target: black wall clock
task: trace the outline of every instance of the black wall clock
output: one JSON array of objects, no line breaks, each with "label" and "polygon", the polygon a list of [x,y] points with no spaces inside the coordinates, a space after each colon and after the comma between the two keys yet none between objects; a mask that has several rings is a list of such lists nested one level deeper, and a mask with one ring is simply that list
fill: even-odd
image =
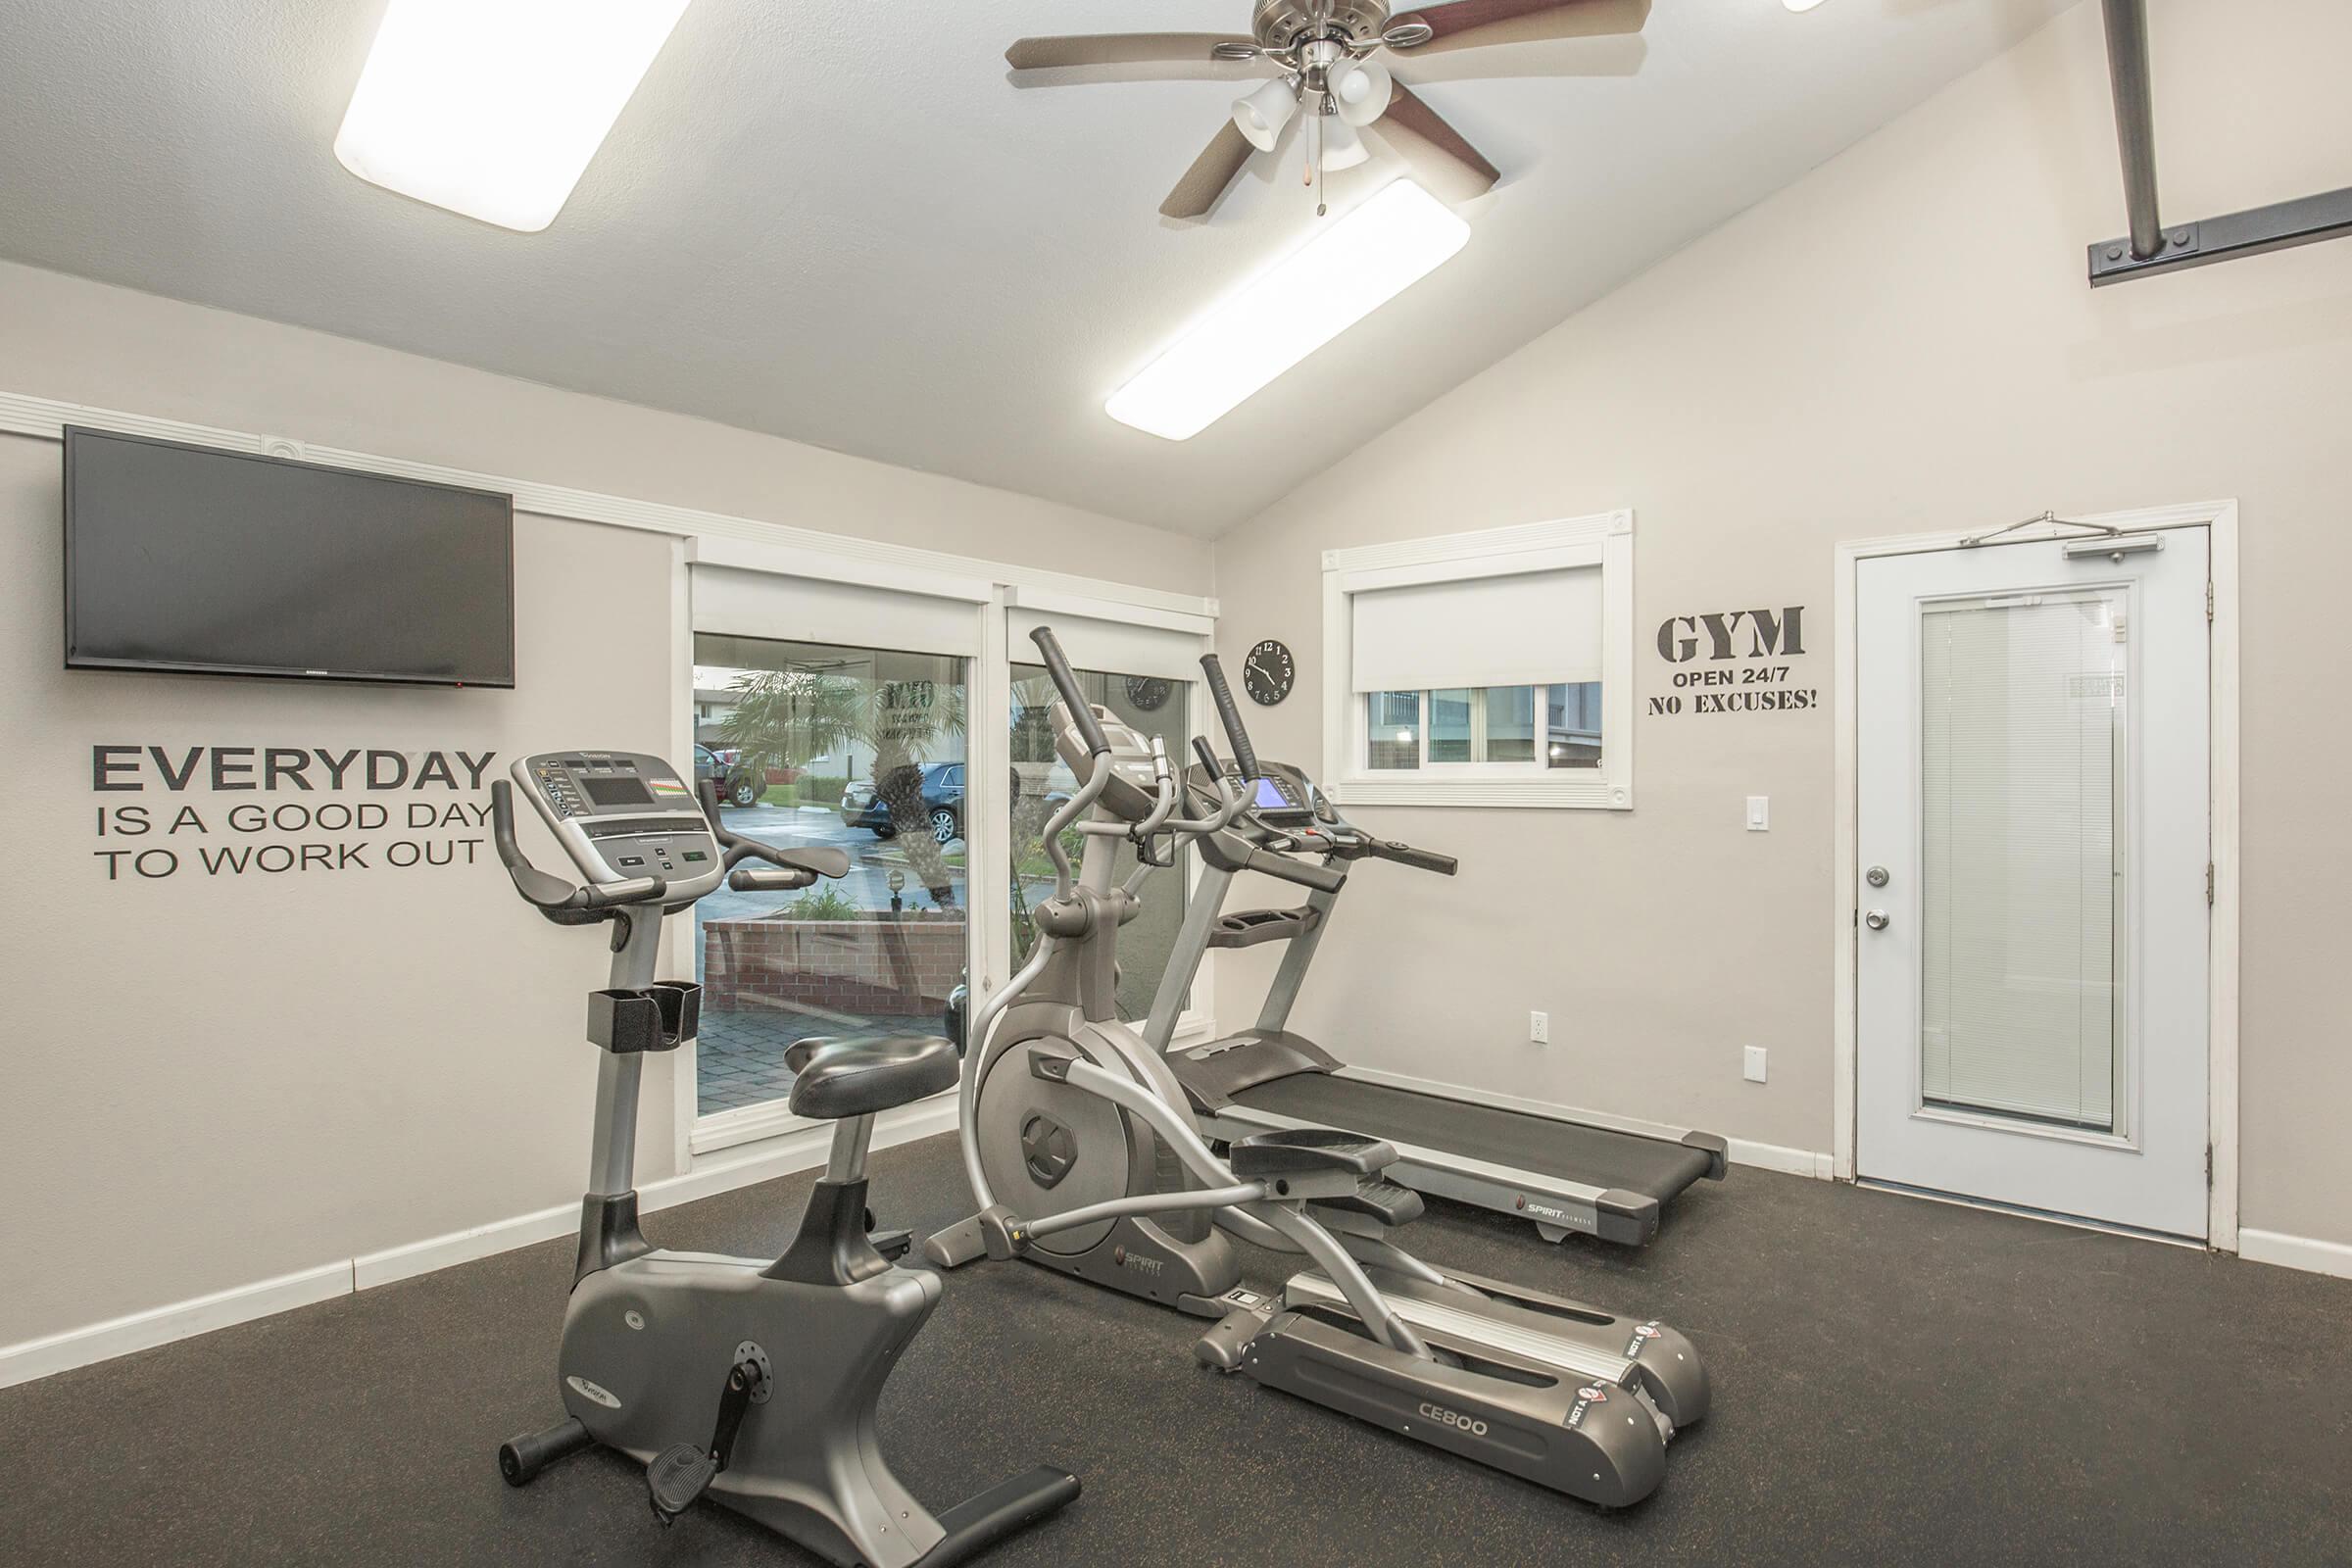
[{"label": "black wall clock", "polygon": [[1165,704],[1172,690],[1172,683],[1165,678],[1131,676],[1126,678],[1125,689],[1129,702],[1138,710],[1144,711],[1155,711]]},{"label": "black wall clock", "polygon": [[1292,691],[1296,675],[1295,664],[1291,651],[1279,640],[1267,639],[1254,646],[1245,659],[1244,683],[1249,696],[1260,705],[1270,707],[1281,703]]}]

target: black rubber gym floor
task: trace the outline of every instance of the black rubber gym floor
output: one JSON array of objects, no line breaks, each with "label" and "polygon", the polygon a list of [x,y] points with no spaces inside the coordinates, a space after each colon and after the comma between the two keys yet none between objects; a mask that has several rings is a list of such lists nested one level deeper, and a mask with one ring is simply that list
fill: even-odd
[{"label": "black rubber gym floor", "polygon": [[[1713,1417],[1674,1445],[1666,1485],[1642,1506],[1609,1516],[1313,1406],[1194,1366],[1192,1320],[1023,1265],[976,1265],[949,1276],[946,1300],[892,1382],[881,1415],[886,1448],[903,1476],[937,1508],[1038,1459],[1070,1464],[1087,1488],[1071,1509],[985,1559],[1008,1565],[1177,1560],[1189,1565],[1957,1563],[2352,1563],[2352,1283],[1927,1201],[1737,1168],[1686,1195],[1647,1252],[1541,1245],[1523,1222],[1441,1203],[1412,1232],[1431,1259],[1669,1319],[1693,1336],[1716,1379]],[[708,1505],[664,1533],[652,1521],[635,1468],[592,1450],[513,1492],[495,1474],[496,1442],[557,1413],[553,1360],[572,1244],[566,1239],[0,1392],[0,1564],[771,1564],[816,1560]],[[688,1248],[774,1252],[797,1219],[805,1175],[648,1217],[656,1241]],[[953,1142],[943,1137],[875,1156],[875,1200],[887,1222],[932,1228],[957,1218],[960,1182]],[[1275,1285],[1281,1260],[1254,1253],[1252,1278]]]}]

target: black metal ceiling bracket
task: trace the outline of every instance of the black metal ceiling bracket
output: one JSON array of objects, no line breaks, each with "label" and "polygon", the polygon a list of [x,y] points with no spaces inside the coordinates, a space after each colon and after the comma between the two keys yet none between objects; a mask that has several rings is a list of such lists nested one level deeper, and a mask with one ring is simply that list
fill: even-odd
[{"label": "black metal ceiling bracket", "polygon": [[2101,0],[2131,233],[2088,246],[2088,278],[2092,287],[2352,235],[2352,188],[2267,206],[2186,224],[2164,225],[2158,202],[2145,0]]},{"label": "black metal ceiling bracket", "polygon": [[2352,235],[2352,187],[2250,210],[2166,230],[2158,254],[2144,259],[2133,255],[2129,239],[2118,239],[2090,247],[2089,281],[2094,288],[2153,273],[2178,270]]}]

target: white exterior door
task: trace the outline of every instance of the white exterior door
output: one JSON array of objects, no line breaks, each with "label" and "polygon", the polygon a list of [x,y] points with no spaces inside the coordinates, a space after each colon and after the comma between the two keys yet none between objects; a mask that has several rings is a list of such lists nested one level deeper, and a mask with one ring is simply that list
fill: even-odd
[{"label": "white exterior door", "polygon": [[2207,528],[2133,535],[2121,555],[2069,539],[1865,559],[1858,564],[1856,639],[1858,753],[1857,1169],[1861,1177],[2193,1238],[2208,1233],[2210,702]]}]

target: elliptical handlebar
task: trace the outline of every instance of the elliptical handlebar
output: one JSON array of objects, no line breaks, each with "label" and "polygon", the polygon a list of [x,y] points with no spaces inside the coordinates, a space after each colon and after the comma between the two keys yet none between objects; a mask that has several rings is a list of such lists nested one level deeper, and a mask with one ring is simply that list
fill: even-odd
[{"label": "elliptical handlebar", "polygon": [[1200,663],[1209,685],[1212,697],[1233,749],[1245,783],[1262,776],[1257,759],[1217,656],[1211,653],[1201,656]]},{"label": "elliptical handlebar", "polygon": [[1110,744],[1075,676],[1052,628],[1040,626],[1033,630],[1031,638],[1040,651],[1042,660],[1091,755],[1101,757],[1110,752]]}]

